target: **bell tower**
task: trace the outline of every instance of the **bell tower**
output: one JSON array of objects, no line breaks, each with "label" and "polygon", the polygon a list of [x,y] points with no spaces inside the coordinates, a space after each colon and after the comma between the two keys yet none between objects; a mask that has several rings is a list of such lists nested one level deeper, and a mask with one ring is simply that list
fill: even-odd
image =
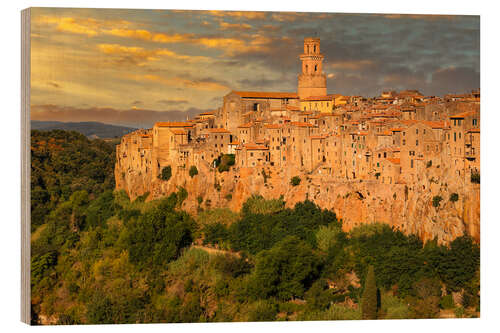
[{"label": "bell tower", "polygon": [[304,53],[299,56],[302,63],[302,71],[298,78],[298,90],[297,90],[299,98],[302,99],[312,96],[323,96],[327,95],[326,75],[322,71],[324,55],[320,53],[320,38],[304,38]]}]

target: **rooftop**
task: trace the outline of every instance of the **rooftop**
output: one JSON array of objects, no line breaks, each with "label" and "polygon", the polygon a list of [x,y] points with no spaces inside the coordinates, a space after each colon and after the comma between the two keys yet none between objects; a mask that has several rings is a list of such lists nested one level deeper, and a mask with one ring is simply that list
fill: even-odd
[{"label": "rooftop", "polygon": [[156,122],[154,125],[154,127],[191,127],[195,126],[191,123],[187,122]]},{"label": "rooftop", "polygon": [[292,99],[296,99],[298,98],[297,93],[285,92],[262,92],[240,91],[234,91],[232,92],[243,98],[250,98],[279,99],[283,99],[287,98]]}]

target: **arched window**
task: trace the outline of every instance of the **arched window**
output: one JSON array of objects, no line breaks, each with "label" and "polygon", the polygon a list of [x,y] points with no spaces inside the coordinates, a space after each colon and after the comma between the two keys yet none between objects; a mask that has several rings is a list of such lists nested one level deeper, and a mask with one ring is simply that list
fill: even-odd
[{"label": "arched window", "polygon": [[314,54],[316,51],[316,45],[314,45]]},{"label": "arched window", "polygon": [[306,63],[305,68],[305,73],[308,73],[308,66]]},{"label": "arched window", "polygon": [[315,65],[315,69],[314,67],[315,72],[317,72],[317,65]]}]

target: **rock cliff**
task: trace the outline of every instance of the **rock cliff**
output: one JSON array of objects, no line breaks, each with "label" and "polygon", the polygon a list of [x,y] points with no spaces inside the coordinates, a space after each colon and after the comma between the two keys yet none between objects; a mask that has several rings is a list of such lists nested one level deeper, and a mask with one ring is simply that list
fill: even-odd
[{"label": "rock cliff", "polygon": [[[388,224],[406,233],[416,234],[424,240],[436,239],[441,243],[447,243],[466,232],[479,242],[480,236],[480,184],[471,184],[469,180],[458,178],[446,170],[431,166],[421,175],[419,180],[412,184],[382,184],[376,181],[340,180],[322,175],[319,170],[311,174],[304,174],[297,170],[280,170],[265,168],[232,168],[227,172],[221,173],[206,164],[200,164],[198,176],[190,177],[187,170],[173,168],[172,178],[167,181],[139,173],[133,169],[121,170],[118,165],[115,169],[116,186],[118,190],[124,189],[132,199],[147,192],[151,193],[147,199],[155,199],[175,191],[180,187],[184,187],[189,194],[182,208],[196,215],[198,205],[203,208],[226,207],[238,212],[247,198],[253,194],[259,194],[267,199],[283,197],[289,207],[308,198],[323,208],[332,209],[343,222],[343,228],[347,231],[360,224],[380,222]],[[290,178],[298,175],[301,179],[299,186],[291,186]],[[433,197],[442,197],[436,208],[433,204]],[[458,196],[458,200],[452,201],[449,196],[455,192]],[[200,197],[203,201],[199,205]]]}]

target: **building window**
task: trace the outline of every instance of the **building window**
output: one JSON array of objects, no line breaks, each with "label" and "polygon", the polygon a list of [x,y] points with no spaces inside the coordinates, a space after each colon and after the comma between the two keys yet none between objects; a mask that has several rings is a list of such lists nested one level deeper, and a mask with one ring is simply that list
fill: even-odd
[{"label": "building window", "polygon": [[418,127],[416,130],[416,135],[418,135]]},{"label": "building window", "polygon": [[416,146],[418,146],[418,140],[416,140]]},{"label": "building window", "polygon": [[472,125],[475,126],[477,126],[477,119],[473,119],[472,121]]},{"label": "building window", "polygon": [[252,153],[251,151],[250,156],[253,157],[253,152]]},{"label": "building window", "polygon": [[405,132],[403,132],[403,136],[405,136]]},{"label": "building window", "polygon": [[405,145],[405,139],[402,140],[402,145]]},{"label": "building window", "polygon": [[454,141],[456,142],[457,141],[457,137],[456,132],[452,133],[454,134]]},{"label": "building window", "polygon": [[412,158],[411,163],[411,168],[413,168],[414,162]]}]

